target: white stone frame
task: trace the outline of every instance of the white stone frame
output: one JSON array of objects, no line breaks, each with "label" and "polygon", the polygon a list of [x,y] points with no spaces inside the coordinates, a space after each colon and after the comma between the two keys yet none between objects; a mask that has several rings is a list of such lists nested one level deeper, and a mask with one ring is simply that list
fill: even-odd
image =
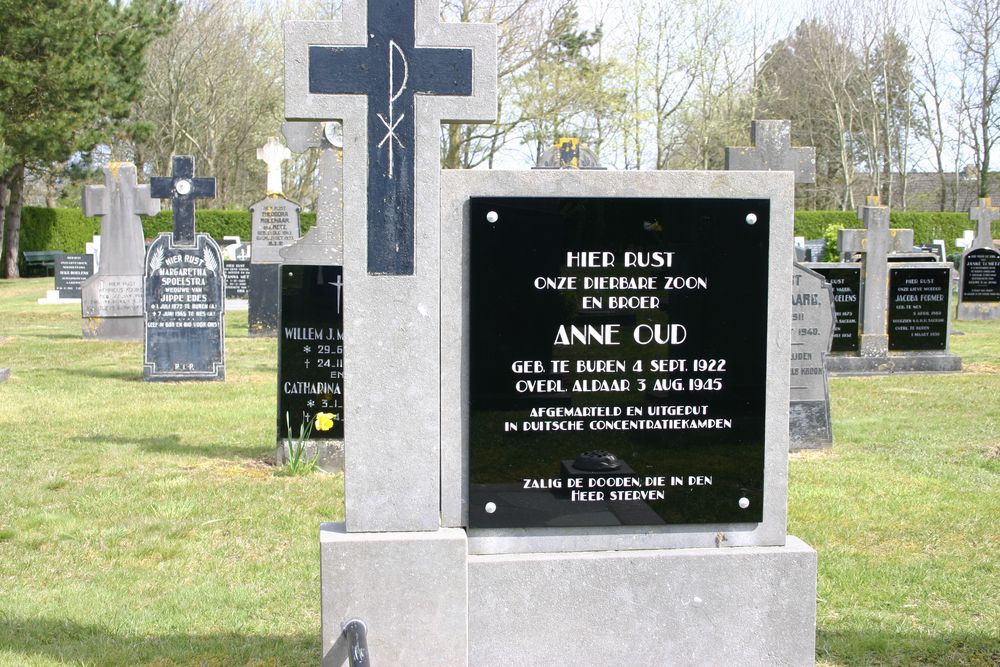
[{"label": "white stone frame", "polygon": [[699,547],[776,546],[786,544],[791,293],[794,187],[792,172],[720,172],[716,171],[598,172],[562,170],[558,171],[443,171],[441,182],[442,223],[441,272],[441,526],[467,527],[468,448],[467,437],[468,415],[468,201],[470,197],[646,197],[768,199],[771,205],[769,251],[765,428],[764,499],[762,523],[733,524],[468,530],[470,554],[621,550]]}]

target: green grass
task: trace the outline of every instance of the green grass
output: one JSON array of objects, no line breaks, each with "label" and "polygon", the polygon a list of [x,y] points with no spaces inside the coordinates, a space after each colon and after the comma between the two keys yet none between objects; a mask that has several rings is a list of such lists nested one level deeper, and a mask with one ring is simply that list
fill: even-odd
[{"label": "green grass", "polygon": [[320,662],[318,524],[343,518],[342,476],[277,477],[265,459],[274,458],[276,341],[247,338],[245,312],[227,316],[227,381],[223,383],[143,383],[141,344],[81,341],[79,307],[35,305],[52,279],[0,281],[0,365],[12,368],[12,377],[0,390],[0,665],[314,665]]},{"label": "green grass", "polygon": [[[227,317],[227,381],[223,383],[144,383],[141,378],[141,344],[81,341],[79,311],[71,306],[36,306],[51,278],[0,283],[0,365],[13,368],[12,380],[0,386],[0,665],[316,665],[320,661],[318,523],[343,518],[342,476],[278,477],[264,460],[274,456],[275,342],[247,338],[245,313]],[[1000,323],[960,323],[952,348],[966,360],[962,375],[835,379],[831,385],[836,443],[832,452],[794,455],[790,463],[789,530],[819,551],[817,658],[821,665],[998,665],[1000,657]]]}]

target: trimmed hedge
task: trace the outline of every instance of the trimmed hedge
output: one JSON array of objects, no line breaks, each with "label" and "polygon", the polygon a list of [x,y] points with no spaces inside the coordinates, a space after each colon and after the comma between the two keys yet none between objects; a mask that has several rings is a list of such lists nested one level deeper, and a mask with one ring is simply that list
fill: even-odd
[{"label": "trimmed hedge", "polygon": [[81,253],[85,251],[85,244],[91,241],[93,236],[99,233],[100,224],[98,218],[86,218],[81,209],[58,208],[54,209],[34,207],[24,207],[22,211],[18,262],[23,270],[24,251],[60,251],[68,253]]},{"label": "trimmed hedge", "polygon": [[[81,253],[92,236],[100,232],[100,219],[85,217],[80,209],[53,209],[33,207],[23,207],[20,249],[26,251],[58,250],[69,253]],[[917,212],[894,211],[890,213],[891,227],[914,229],[915,243],[920,244],[929,243],[934,239],[943,239],[949,248],[953,247],[954,239],[962,237],[964,231],[976,227],[965,213]],[[836,228],[859,228],[861,223],[853,212],[837,211],[795,211],[794,235],[812,239],[829,237],[836,238]],[[249,210],[197,210],[197,230],[220,240],[225,236],[238,236],[247,241],[250,237],[251,214]],[[152,238],[161,232],[169,232],[172,228],[171,211],[165,210],[154,216],[142,218],[145,238]],[[305,212],[301,214],[302,233],[315,225],[315,212]],[[1000,220],[993,223],[993,238],[1000,238]],[[836,256],[833,248],[827,248],[831,256]]]},{"label": "trimmed hedge", "polygon": [[[196,231],[208,234],[219,241],[225,236],[238,236],[245,241],[250,239],[251,223],[251,214],[249,210],[196,210]],[[153,238],[162,232],[172,232],[172,210],[163,210],[155,216],[143,217],[143,231],[146,238]],[[300,217],[300,226],[303,233],[315,225],[316,216],[314,212],[301,212]]]},{"label": "trimmed hedge", "polygon": [[[100,233],[100,217],[85,217],[81,209],[67,208],[23,207],[22,214],[19,251],[19,262],[23,270],[23,253],[27,251],[60,251],[68,253],[84,253],[86,243],[91,241],[93,236]],[[246,240],[250,239],[251,216],[249,210],[197,210],[196,215],[196,227],[199,232],[205,232],[220,241],[224,236],[237,235]],[[142,216],[144,238],[150,239],[162,232],[172,231],[172,211],[165,210],[153,217]],[[315,212],[303,212],[300,217],[301,228],[303,233],[316,224]]]}]

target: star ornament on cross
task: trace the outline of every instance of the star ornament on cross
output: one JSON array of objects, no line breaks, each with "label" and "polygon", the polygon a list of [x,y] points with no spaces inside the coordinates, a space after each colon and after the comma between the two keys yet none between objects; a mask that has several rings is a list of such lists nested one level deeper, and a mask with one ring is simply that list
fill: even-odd
[{"label": "star ornament on cross", "polygon": [[[285,23],[286,117],[291,120],[343,121],[348,160],[352,149],[367,155],[366,187],[346,188],[367,193],[368,273],[383,275],[413,275],[415,263],[415,226],[437,224],[438,210],[430,211],[439,181],[439,129],[442,122],[496,121],[496,26],[439,22],[439,0],[344,0],[341,22],[295,21]],[[347,178],[362,178],[361,174],[346,170]]]}]

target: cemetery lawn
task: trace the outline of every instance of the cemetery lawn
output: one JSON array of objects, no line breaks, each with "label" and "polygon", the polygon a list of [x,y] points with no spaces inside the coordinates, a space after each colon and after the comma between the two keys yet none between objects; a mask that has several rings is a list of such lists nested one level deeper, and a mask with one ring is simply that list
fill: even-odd
[{"label": "cemetery lawn", "polygon": [[[141,344],[82,341],[77,306],[38,306],[34,301],[52,286],[52,278],[0,282],[0,365],[13,369],[0,392],[0,665],[316,665],[320,662],[318,523],[343,519],[342,476],[275,477],[272,469],[276,362],[276,341],[246,338],[246,313],[227,314],[227,381],[223,383],[143,383]],[[834,379],[831,384],[836,445],[832,452],[795,454],[790,461],[789,530],[819,551],[817,661],[822,665],[1000,665],[1000,323],[960,322],[952,349],[964,358],[965,372],[956,375]]]}]

